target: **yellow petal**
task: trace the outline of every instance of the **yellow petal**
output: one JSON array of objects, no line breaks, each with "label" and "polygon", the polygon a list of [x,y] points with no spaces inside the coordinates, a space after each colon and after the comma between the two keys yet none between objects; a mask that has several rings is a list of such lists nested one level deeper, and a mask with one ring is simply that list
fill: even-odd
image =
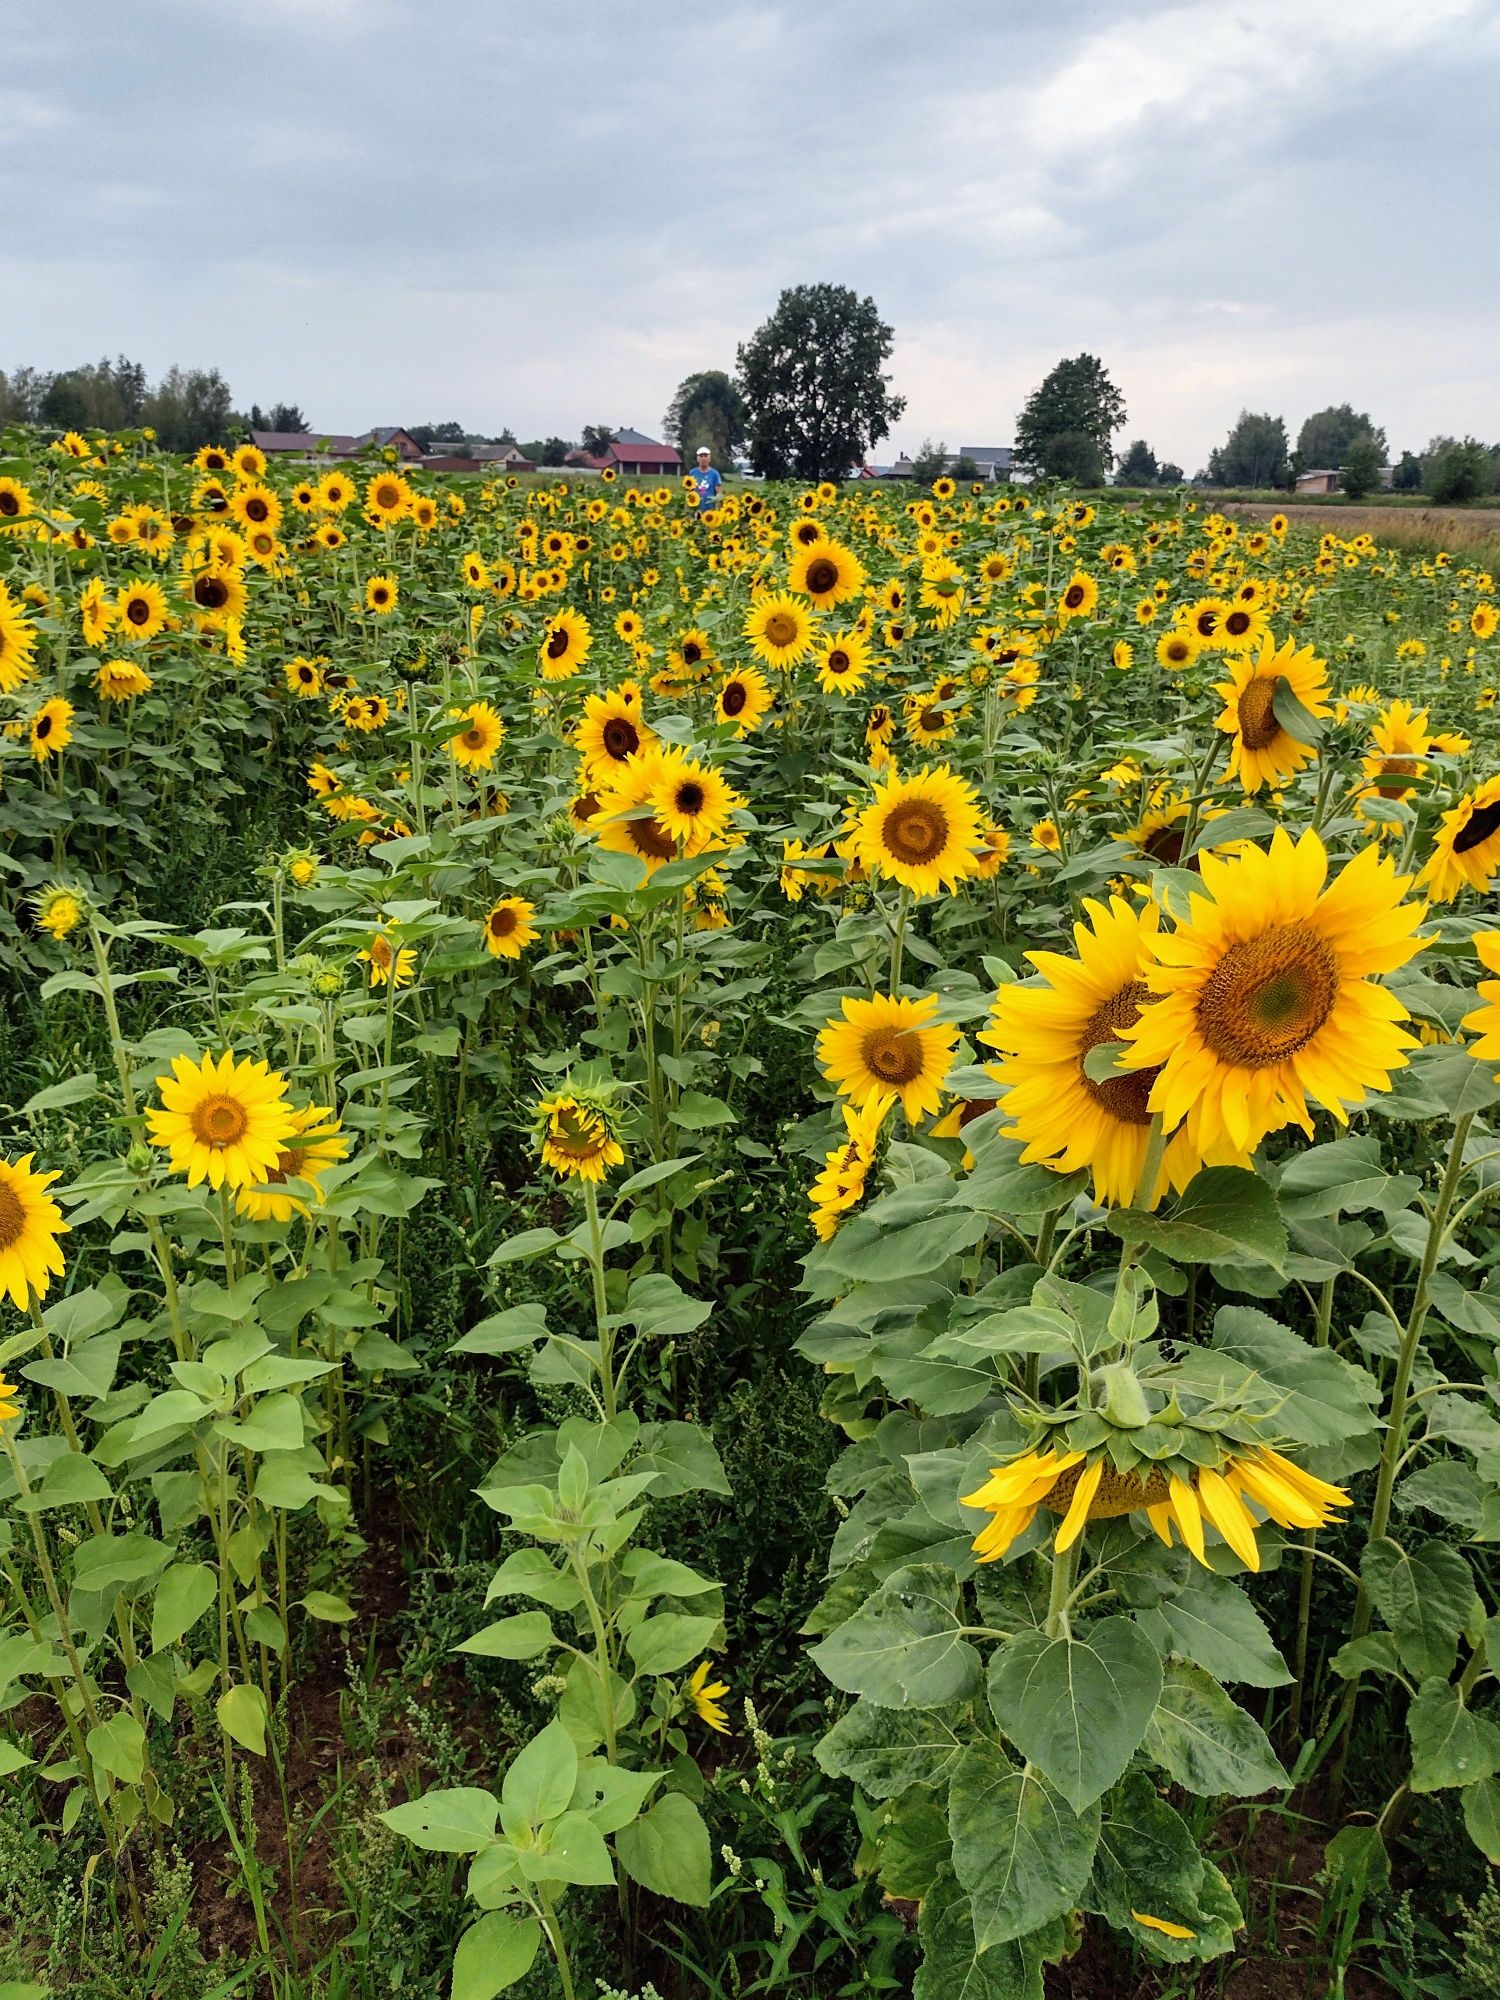
[{"label": "yellow petal", "polygon": [[1205,1469],[1198,1474],[1197,1490],[1204,1511],[1214,1526],[1247,1568],[1259,1572],[1260,1557],[1252,1520],[1242,1503],[1220,1474]]},{"label": "yellow petal", "polygon": [[1066,1551],[1082,1533],[1088,1517],[1088,1511],[1103,1477],[1104,1463],[1102,1457],[1086,1467],[1079,1477],[1069,1508],[1056,1539],[1055,1548],[1058,1553]]}]

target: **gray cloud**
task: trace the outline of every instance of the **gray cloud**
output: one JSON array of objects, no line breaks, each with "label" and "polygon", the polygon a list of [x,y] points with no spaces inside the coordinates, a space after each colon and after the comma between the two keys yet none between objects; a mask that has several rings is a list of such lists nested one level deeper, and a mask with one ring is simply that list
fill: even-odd
[{"label": "gray cloud", "polygon": [[9,0],[0,117],[0,361],[55,365],[122,348],[158,372],[173,361],[220,364],[242,402],[289,396],[329,430],[445,416],[534,435],[607,418],[653,428],[683,372],[725,364],[785,284],[826,277],[873,293],[897,332],[896,381],[910,402],[896,441],[1009,438],[1019,402],[1058,355],[1087,348],[1104,356],[1128,397],[1130,431],[1193,468],[1245,404],[1288,416],[1346,396],[1372,410],[1398,448],[1453,428],[1500,436],[1500,270],[1473,222],[1487,211],[1471,152],[1488,130],[1500,57],[1498,0],[1137,0],[1025,10],[969,0],[917,7],[895,1],[587,0],[540,11],[501,0],[256,0],[235,12],[178,0],[74,0],[61,27],[55,3]]}]

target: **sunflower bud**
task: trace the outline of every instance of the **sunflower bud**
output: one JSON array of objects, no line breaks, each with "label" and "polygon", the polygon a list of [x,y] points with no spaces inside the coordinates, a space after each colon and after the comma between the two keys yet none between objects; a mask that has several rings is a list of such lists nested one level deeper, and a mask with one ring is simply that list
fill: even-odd
[{"label": "sunflower bud", "polygon": [[1143,1387],[1133,1368],[1126,1362],[1116,1362],[1097,1371],[1095,1379],[1103,1391],[1102,1413],[1111,1424],[1120,1429],[1136,1429],[1150,1421],[1152,1413]]}]

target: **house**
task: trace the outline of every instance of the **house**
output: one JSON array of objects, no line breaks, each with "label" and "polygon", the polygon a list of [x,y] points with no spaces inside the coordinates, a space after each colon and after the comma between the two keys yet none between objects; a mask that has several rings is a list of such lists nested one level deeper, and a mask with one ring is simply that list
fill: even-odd
[{"label": "house", "polygon": [[912,480],[915,476],[915,469],[909,456],[903,453],[896,459],[892,465],[881,473],[882,477],[894,480]]},{"label": "house", "polygon": [[349,459],[362,453],[393,448],[403,463],[422,463],[425,455],[420,445],[400,426],[381,426],[359,435],[310,432],[278,432],[251,430],[251,441],[270,458],[278,456],[311,459]]},{"label": "house", "polygon": [[434,472],[489,473],[500,471],[508,473],[534,472],[537,466],[517,452],[514,456],[500,454],[491,449],[481,447],[471,454],[442,454],[424,458],[423,468]]},{"label": "house", "polygon": [[1296,478],[1295,491],[1300,494],[1331,494],[1338,491],[1341,477],[1340,469],[1309,469]]},{"label": "house", "polygon": [[421,462],[426,456],[423,447],[401,426],[378,426],[364,434],[355,441],[356,449],[376,449],[382,451],[393,448],[402,462]]},{"label": "house", "polygon": [[680,454],[675,448],[660,443],[628,427],[622,427],[614,436],[602,462],[620,473],[669,475],[682,472],[683,462]]},{"label": "house", "polygon": [[949,458],[949,470],[960,459],[968,460],[979,467],[981,477],[991,483],[1008,482],[1011,476],[1013,447],[962,445],[957,454]]},{"label": "house", "polygon": [[514,472],[533,471],[537,468],[521,451],[514,441],[500,444],[475,446],[470,455],[481,465]]}]

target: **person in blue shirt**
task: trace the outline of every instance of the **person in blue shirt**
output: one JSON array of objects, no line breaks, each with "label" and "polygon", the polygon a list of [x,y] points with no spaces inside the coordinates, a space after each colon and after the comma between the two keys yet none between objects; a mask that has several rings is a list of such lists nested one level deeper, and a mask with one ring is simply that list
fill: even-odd
[{"label": "person in blue shirt", "polygon": [[702,445],[697,449],[694,481],[698,495],[700,515],[707,513],[717,505],[723,483],[721,474],[711,463],[711,453],[708,445]]}]

